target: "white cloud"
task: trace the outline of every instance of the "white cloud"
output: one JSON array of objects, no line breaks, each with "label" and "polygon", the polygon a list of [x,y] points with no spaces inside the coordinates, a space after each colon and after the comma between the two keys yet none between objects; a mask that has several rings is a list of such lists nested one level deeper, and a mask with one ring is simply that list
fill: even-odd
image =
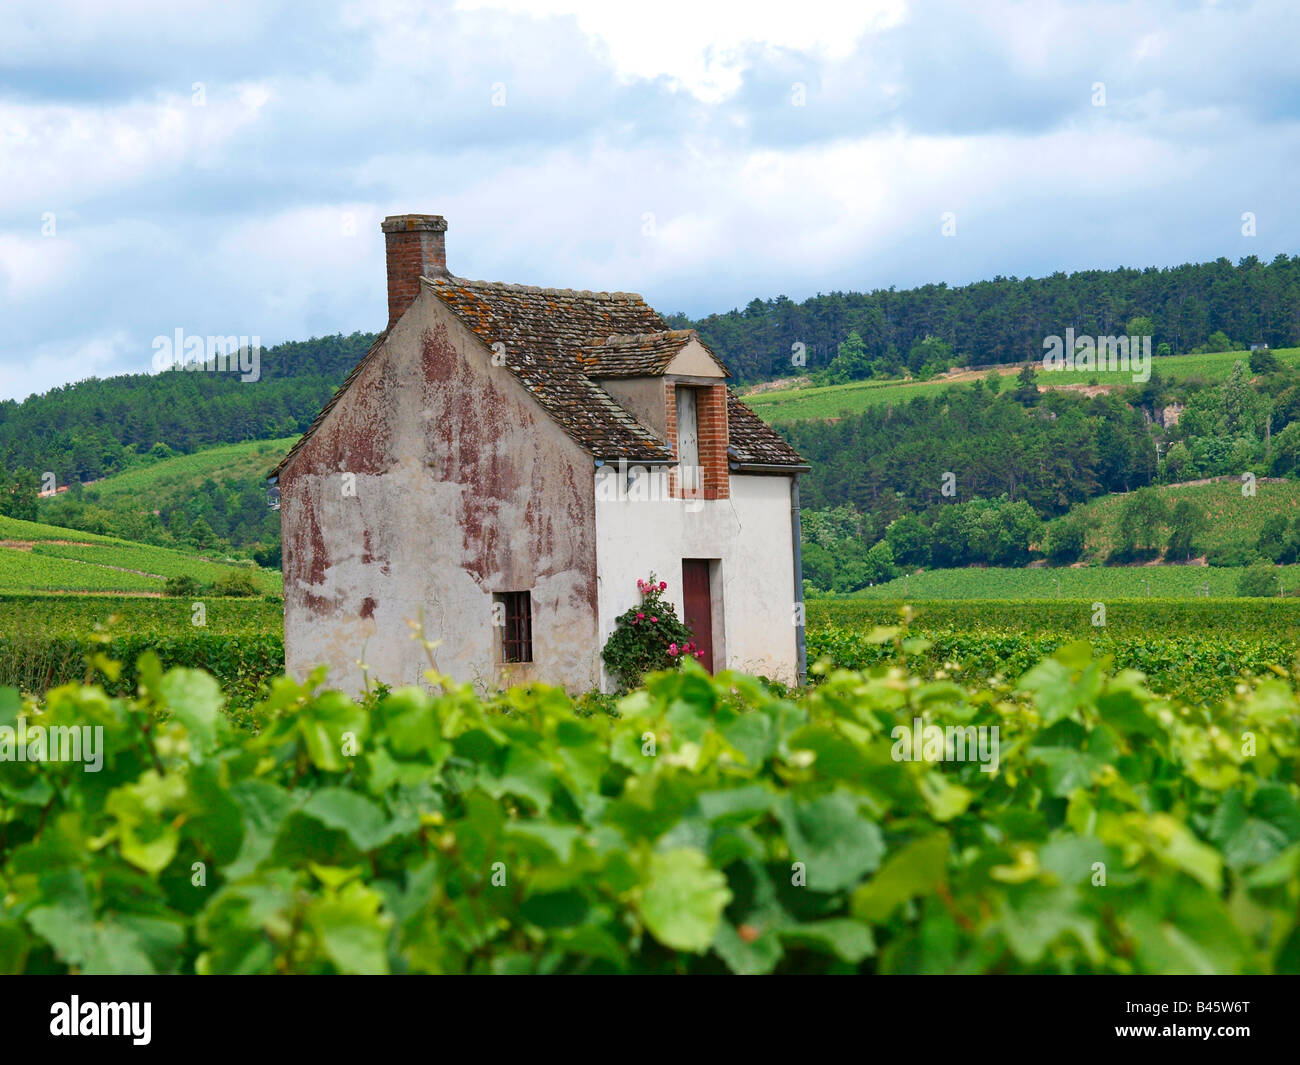
[{"label": "white cloud", "polygon": [[799,4],[783,0],[646,0],[612,3],[607,0],[456,0],[460,10],[500,10],[522,15],[574,18],[584,32],[599,41],[622,76],[640,78],[667,77],[704,101],[718,102],[739,88],[748,47],[756,45],[813,52],[835,61],[849,57],[863,34],[899,24],[906,10],[905,0],[800,0]]},{"label": "white cloud", "polygon": [[31,103],[0,100],[0,186],[5,189],[4,213],[56,211],[119,189],[172,176],[223,152],[235,136],[255,122],[270,91],[254,85],[239,85],[225,91],[212,91],[204,106],[194,106],[189,95],[167,95],[151,101],[133,101],[104,107],[55,103]]},{"label": "white cloud", "polygon": [[[260,334],[265,345],[315,334],[382,327],[386,312],[380,218],[407,210],[447,215],[449,267],[465,276],[587,288],[639,288],[662,310],[706,314],[763,297],[1087,268],[1296,252],[1300,236],[1290,175],[1300,163],[1300,83],[1291,54],[1297,16],[1278,1],[1208,11],[1183,4],[967,3],[698,2],[622,4],[581,0],[351,1],[302,19],[292,3],[213,3],[182,15],[171,3],[99,3],[24,2],[0,43],[0,395],[18,395],[90,373],[148,369],[151,338],[179,327],[194,335]],[[1240,237],[1241,211],[1258,213],[1260,237]],[[790,81],[808,81],[807,107],[791,106]],[[939,236],[941,212],[958,213],[958,237]],[[1107,106],[1091,107],[1092,82],[1106,82]],[[43,214],[56,213],[57,238],[40,237]],[[491,86],[506,83],[508,106],[492,107]],[[191,105],[192,82],[205,83],[206,107]]]},{"label": "white cloud", "polygon": [[22,363],[0,362],[0,396],[21,399],[67,382],[122,371],[123,356],[130,345],[127,337],[121,331],[104,334],[62,339],[38,346],[25,353]]},{"label": "white cloud", "polygon": [[29,234],[0,233],[0,289],[10,299],[21,300],[30,298],[39,291],[52,289],[71,268],[77,251],[69,241],[58,240],[58,220],[55,214],[45,224],[51,226],[51,236],[41,235],[42,219],[35,218]]}]

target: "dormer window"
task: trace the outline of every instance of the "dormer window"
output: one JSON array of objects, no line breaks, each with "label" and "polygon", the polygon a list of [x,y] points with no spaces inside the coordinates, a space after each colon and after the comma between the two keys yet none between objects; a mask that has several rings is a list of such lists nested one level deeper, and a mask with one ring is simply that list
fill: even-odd
[{"label": "dormer window", "polygon": [[691,387],[676,386],[676,397],[677,458],[681,467],[698,467],[700,463],[699,458],[699,440],[697,390]]},{"label": "dormer window", "polygon": [[679,498],[711,500],[727,498],[729,494],[729,473],[727,463],[727,394],[725,384],[700,384],[669,381],[665,395],[669,442],[674,444],[678,465],[670,479],[674,496]]}]

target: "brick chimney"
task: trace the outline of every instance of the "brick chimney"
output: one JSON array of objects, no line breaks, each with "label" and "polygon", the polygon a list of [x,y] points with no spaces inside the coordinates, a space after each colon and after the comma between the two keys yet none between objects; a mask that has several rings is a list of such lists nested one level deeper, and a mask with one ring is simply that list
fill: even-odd
[{"label": "brick chimney", "polygon": [[397,321],[419,294],[421,276],[440,277],[450,276],[446,266],[445,239],[447,223],[444,217],[436,215],[400,215],[386,217],[380,226],[386,237],[386,255],[389,313],[389,328]]}]

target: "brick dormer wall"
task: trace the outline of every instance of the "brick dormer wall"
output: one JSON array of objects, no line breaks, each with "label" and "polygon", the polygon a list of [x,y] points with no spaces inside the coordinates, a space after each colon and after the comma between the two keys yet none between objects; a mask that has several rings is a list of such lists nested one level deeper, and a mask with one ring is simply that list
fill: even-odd
[{"label": "brick dormer wall", "polygon": [[[702,491],[694,497],[709,500],[729,498],[727,395],[726,385],[722,383],[702,386],[665,379],[665,402],[667,437],[679,459],[677,420],[677,387],[690,387],[695,392],[699,463],[702,471]],[[683,495],[677,471],[673,469],[669,481],[672,495],[679,497]]]},{"label": "brick dormer wall", "polygon": [[664,380],[664,398],[666,414],[666,439],[673,448],[675,456],[677,454],[677,429],[676,406],[676,383],[670,380]]},{"label": "brick dormer wall", "polygon": [[727,393],[725,384],[720,383],[698,391],[700,399],[697,416],[699,424],[699,444],[701,463],[704,468],[705,499],[724,499],[729,497]]}]

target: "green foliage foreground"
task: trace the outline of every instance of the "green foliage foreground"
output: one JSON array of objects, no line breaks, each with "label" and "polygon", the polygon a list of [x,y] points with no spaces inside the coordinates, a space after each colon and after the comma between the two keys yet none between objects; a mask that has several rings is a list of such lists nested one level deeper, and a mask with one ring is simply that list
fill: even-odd
[{"label": "green foliage foreground", "polygon": [[[53,972],[1061,972],[1231,973],[1300,971],[1300,808],[1296,766],[1300,706],[1287,685],[1273,680],[1206,710],[1155,698],[1132,672],[1113,675],[1080,644],[1034,666],[1015,690],[922,680],[891,664],[863,674],[837,670],[795,700],[744,675],[707,676],[691,661],[618,702],[618,717],[581,717],[559,689],[510,690],[488,703],[442,677],[430,677],[436,693],[408,687],[358,703],[280,678],[259,708],[260,734],[230,726],[217,682],[198,670],[163,671],[151,655],[138,662],[139,695],[112,698],[96,685],[54,688],[40,710],[0,694],[0,725],[102,725],[104,768],[0,760],[0,971]],[[895,761],[895,726],[908,730],[923,723],[1000,730],[995,772],[976,761]]]}]

